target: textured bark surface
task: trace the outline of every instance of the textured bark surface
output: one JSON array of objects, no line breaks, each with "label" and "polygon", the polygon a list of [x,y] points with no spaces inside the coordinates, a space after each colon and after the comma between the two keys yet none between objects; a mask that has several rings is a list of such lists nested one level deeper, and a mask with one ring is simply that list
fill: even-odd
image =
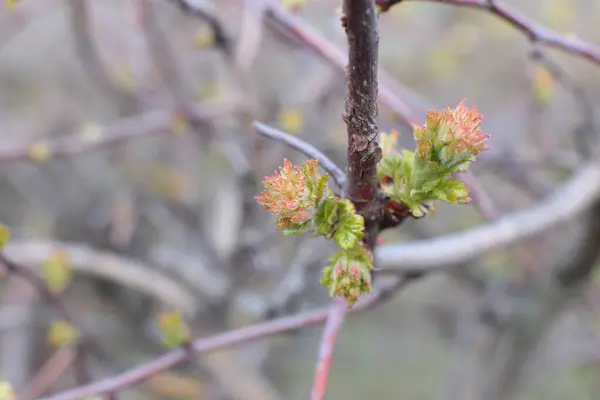
[{"label": "textured bark surface", "polygon": [[378,128],[376,123],[377,109],[378,79],[377,81],[379,33],[375,3],[371,0],[345,0],[343,24],[346,30],[349,47],[349,63],[347,67],[348,84],[344,119],[347,125],[348,141],[348,165],[346,195],[355,205],[357,210],[365,219],[367,243],[372,243],[374,234],[370,234],[382,218],[383,209],[377,200],[378,186],[376,175],[376,167],[381,158],[381,150],[377,142]]}]

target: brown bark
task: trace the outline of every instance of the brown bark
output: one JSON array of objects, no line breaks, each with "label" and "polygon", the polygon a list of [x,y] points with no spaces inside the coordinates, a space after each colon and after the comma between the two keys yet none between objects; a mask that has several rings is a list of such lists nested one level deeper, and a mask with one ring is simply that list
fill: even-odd
[{"label": "brown bark", "polygon": [[378,21],[374,0],[345,0],[343,24],[346,30],[349,47],[349,63],[347,67],[347,93],[344,119],[347,125],[348,143],[348,163],[347,182],[345,194],[355,205],[357,212],[365,218],[366,241],[369,245],[374,242],[379,223],[383,215],[383,209],[377,199],[379,187],[376,175],[377,165],[381,158],[381,150],[377,142],[378,128],[376,123],[377,109],[378,79],[377,81],[379,36]]}]

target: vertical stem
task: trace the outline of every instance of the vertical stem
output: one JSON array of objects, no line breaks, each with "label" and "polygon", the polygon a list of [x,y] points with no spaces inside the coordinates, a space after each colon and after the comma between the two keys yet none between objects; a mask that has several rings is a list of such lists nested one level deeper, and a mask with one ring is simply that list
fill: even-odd
[{"label": "vertical stem", "polygon": [[376,8],[374,0],[344,0],[344,16],[342,21],[346,30],[349,47],[349,62],[347,68],[347,93],[344,119],[347,125],[348,141],[348,171],[346,195],[355,205],[357,210],[365,219],[366,240],[368,245],[374,242],[377,232],[371,228],[377,226],[382,216],[382,208],[376,199],[379,188],[376,176],[377,164],[381,158],[381,150],[377,142],[378,128],[376,123],[378,84],[377,78],[379,33]]}]

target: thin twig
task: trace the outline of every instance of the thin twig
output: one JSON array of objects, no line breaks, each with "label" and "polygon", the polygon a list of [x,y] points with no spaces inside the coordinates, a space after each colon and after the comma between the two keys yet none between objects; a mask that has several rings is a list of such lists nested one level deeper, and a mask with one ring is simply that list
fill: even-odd
[{"label": "thin twig", "polygon": [[534,283],[532,300],[518,305],[512,313],[511,323],[507,328],[502,330],[489,370],[488,378],[481,398],[492,400],[508,400],[517,395],[523,383],[523,371],[533,353],[538,347],[541,340],[572,298],[580,293],[582,284],[589,280],[600,255],[600,243],[597,239],[600,235],[600,201],[596,198],[593,205],[583,217],[581,236],[573,248],[561,255],[558,261],[552,259],[553,277]]},{"label": "thin twig", "polygon": [[333,357],[334,348],[346,316],[348,308],[347,301],[343,298],[335,298],[330,306],[328,315],[325,327],[323,331],[319,351],[313,387],[311,394],[311,400],[320,400],[324,399],[326,392],[329,373]]},{"label": "thin twig", "polygon": [[186,315],[193,315],[197,310],[198,302],[192,291],[181,284],[167,273],[156,269],[152,265],[148,265],[130,258],[110,252],[97,250],[85,244],[70,243],[43,239],[39,240],[34,239],[20,240],[10,240],[3,251],[6,256],[20,264],[29,266],[33,269],[38,268],[57,250],[65,253],[75,273],[86,276],[91,276],[110,281],[151,297],[172,308],[180,310]]},{"label": "thin twig", "polygon": [[595,111],[593,104],[585,88],[572,78],[568,72],[564,69],[540,48],[537,46],[532,49],[531,56],[532,60],[541,64],[548,70],[556,81],[571,95],[579,110],[581,120],[575,132],[575,142],[577,151],[586,157],[590,157],[594,152],[597,145],[596,131],[597,131]]},{"label": "thin twig", "polygon": [[195,4],[189,3],[188,0],[171,0],[184,12],[192,14],[205,21],[212,31],[214,36],[214,45],[220,49],[227,58],[233,58],[233,49],[234,47],[232,38],[213,11],[208,8],[209,3],[202,6]]},{"label": "thin twig", "polygon": [[343,189],[346,180],[346,176],[343,170],[335,164],[332,160],[319,150],[309,143],[299,138],[278,129],[257,121],[253,124],[258,133],[264,136],[281,142],[301,152],[307,156],[318,161],[320,166],[329,173],[336,185]]},{"label": "thin twig", "polygon": [[71,348],[61,348],[56,350],[54,354],[42,365],[23,391],[18,397],[21,400],[26,400],[39,398],[42,395],[60,378],[75,360],[76,355]]},{"label": "thin twig", "polygon": [[[118,145],[130,140],[141,138],[147,138],[155,135],[172,132],[174,118],[179,114],[166,110],[155,110],[137,116],[121,119],[110,125],[104,127],[91,125],[80,133],[73,134],[39,141],[31,143],[21,143],[16,145],[0,148],[0,163],[31,160],[35,158],[32,154],[35,145],[37,149],[42,149],[47,154],[47,158],[62,156],[73,156]],[[208,120],[212,120],[231,111],[231,107],[226,105],[209,108],[201,106],[194,106],[193,111],[196,117]]]},{"label": "thin twig", "polygon": [[[81,332],[81,328],[59,297],[47,286],[43,279],[38,276],[30,269],[8,258],[2,253],[0,253],[0,261],[6,268],[8,272],[22,278],[35,288],[41,296],[42,296],[57,309],[63,319],[77,328]],[[77,379],[80,384],[84,384],[90,381],[90,377],[85,363],[88,353],[88,343],[83,333],[80,339],[73,345],[76,351],[75,358],[75,370]]]},{"label": "thin twig", "polygon": [[75,50],[83,65],[84,71],[95,85],[110,99],[117,102],[121,112],[134,111],[139,101],[145,101],[133,93],[129,93],[112,80],[101,58],[96,41],[93,38],[93,30],[88,0],[77,0],[68,2],[71,7],[71,26],[73,33],[71,36],[73,37]]},{"label": "thin twig", "polygon": [[182,74],[180,65],[167,36],[161,27],[158,18],[158,14],[154,9],[154,5],[150,2],[140,2],[139,5],[143,11],[144,17],[141,24],[147,45],[155,67],[161,79],[169,91],[176,109],[179,109],[187,115],[185,108],[190,102],[193,97]]},{"label": "thin twig", "polygon": [[[503,2],[498,0],[494,1],[484,0],[412,0],[413,1],[424,1],[478,9],[486,11],[495,16],[505,21],[518,30],[524,33],[530,41],[540,43],[553,48],[559,49],[583,58],[600,65],[600,48],[573,36],[562,35],[532,20]],[[410,0],[376,0],[377,4],[382,7],[384,11],[397,4]]]},{"label": "thin twig", "polygon": [[[281,5],[276,2],[268,2],[268,9],[266,14],[268,17],[267,22],[276,27],[284,30],[292,35],[304,43],[310,48],[334,66],[345,73],[345,69],[348,61],[347,52],[343,51],[316,32],[313,28],[298,17],[287,12]],[[393,90],[380,82],[378,95],[380,101],[392,110],[399,122],[409,129],[418,119],[408,105],[397,96]],[[379,73],[381,81],[391,81],[392,79],[386,76],[382,70]]]},{"label": "thin twig", "polygon": [[[248,327],[227,332],[210,337],[196,340],[191,346],[193,353],[204,353],[265,338],[268,336],[299,329],[322,323],[326,320],[329,314],[329,307],[313,311],[292,316],[280,318]],[[120,374],[89,385],[79,387],[39,400],[78,400],[97,395],[114,391],[137,384],[154,375],[188,360],[190,352],[180,349],[176,349],[147,363],[131,369]],[[366,296],[350,311],[355,312],[373,308],[385,301],[412,280],[411,278],[398,278],[397,280],[374,295]]]}]

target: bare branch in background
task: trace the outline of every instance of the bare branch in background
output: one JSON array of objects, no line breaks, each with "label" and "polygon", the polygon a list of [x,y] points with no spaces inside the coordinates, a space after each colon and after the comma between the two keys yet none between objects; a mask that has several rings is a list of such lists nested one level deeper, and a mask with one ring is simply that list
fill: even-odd
[{"label": "bare branch in background", "polygon": [[260,122],[254,122],[254,126],[258,133],[264,136],[281,142],[301,152],[310,158],[315,159],[319,162],[319,166],[328,172],[338,187],[343,188],[346,180],[346,175],[332,160],[312,145],[292,135],[275,128],[269,126]]},{"label": "bare branch in background", "polygon": [[448,266],[467,261],[488,251],[515,243],[533,235],[540,234],[548,229],[569,221],[585,212],[593,204],[600,195],[600,167],[595,164],[590,164],[578,171],[568,182],[545,201],[527,210],[511,213],[493,223],[464,232],[437,238],[406,244],[380,246],[375,250],[380,269],[396,269],[400,272],[414,271],[425,272],[443,269]]},{"label": "bare branch in background", "polygon": [[31,240],[13,240],[4,248],[4,252],[10,259],[29,266],[37,268],[47,261],[54,251],[59,250],[65,254],[73,268],[78,274],[96,276],[120,284],[132,290],[138,291],[158,300],[162,303],[183,311],[186,315],[192,315],[196,311],[197,301],[194,295],[169,277],[138,261],[108,252],[95,250],[87,245],[60,242],[48,240]]},{"label": "bare branch in background", "polygon": [[[194,341],[191,346],[194,353],[198,354],[217,350],[223,348],[262,339],[268,336],[312,326],[325,322],[329,314],[329,307],[292,316],[280,318],[267,322]],[[189,358],[190,352],[182,349],[177,349],[159,357],[147,363],[110,378],[40,399],[41,400],[77,400],[91,396],[112,392],[119,389],[135,385],[155,374],[180,364]],[[378,293],[364,297],[350,312],[355,312],[370,309],[388,300],[406,284],[411,279],[399,278],[394,282],[383,288]]]},{"label": "bare branch in background", "polygon": [[549,56],[539,46],[535,46],[531,54],[532,59],[545,67],[551,73],[554,78],[572,97],[579,111],[581,119],[575,133],[575,144],[578,152],[588,158],[592,155],[597,148],[597,140],[596,135],[597,131],[594,107],[585,88],[581,87],[562,67]]},{"label": "bare branch in background", "polygon": [[[297,17],[289,13],[280,5],[276,2],[268,2],[267,17],[267,22],[276,27],[285,31],[305,43],[306,45],[341,71],[346,72],[347,58],[346,52],[341,50],[318,34],[314,29]],[[397,96],[393,90],[381,83],[392,80],[381,71],[379,71],[380,81],[378,93],[379,100],[393,111],[397,119],[406,127],[410,129],[418,119],[408,105]]]},{"label": "bare branch in background", "polygon": [[48,359],[31,380],[25,389],[20,393],[18,398],[21,400],[32,400],[38,398],[44,394],[66,371],[74,362],[76,355],[71,348],[59,348]]},{"label": "bare branch in background", "polygon": [[142,7],[144,17],[141,24],[145,35],[146,43],[150,51],[156,70],[169,91],[174,104],[174,108],[180,110],[187,116],[188,112],[184,109],[191,101],[193,97],[185,83],[176,54],[172,50],[172,46],[160,25],[158,18],[158,13],[155,12],[154,5],[150,2],[141,2],[138,7]]},{"label": "bare branch in background", "polygon": [[214,44],[229,58],[233,57],[233,49],[234,45],[232,39],[215,13],[215,11],[208,6],[212,4],[208,2],[204,2],[202,6],[190,3],[189,0],[172,0],[173,3],[176,3],[179,8],[186,13],[190,13],[198,17],[207,23],[214,35]]},{"label": "bare branch in background", "polygon": [[[165,110],[156,110],[132,117],[119,120],[112,124],[104,127],[90,124],[79,133],[50,139],[41,139],[35,142],[0,147],[0,163],[34,160],[43,152],[43,161],[54,157],[67,156],[74,156],[97,150],[120,145],[127,141],[140,138],[147,138],[155,135],[167,133],[172,131],[175,119],[179,114]],[[219,106],[210,108],[201,106],[195,106],[191,109],[197,119],[211,120],[231,111],[229,106]]]},{"label": "bare branch in background", "polygon": [[[70,312],[63,303],[60,297],[51,290],[46,284],[44,280],[28,268],[8,258],[4,253],[0,253],[0,263],[3,264],[7,272],[23,279],[38,291],[38,293],[57,309],[63,319],[77,328],[81,332],[79,325],[75,320]],[[86,365],[86,359],[89,354],[89,340],[83,335],[77,342],[73,344],[76,352],[74,367],[77,380],[80,385],[89,382],[91,378]]]},{"label": "bare branch in background", "polygon": [[323,332],[318,354],[316,371],[311,396],[311,400],[321,400],[325,398],[329,374],[333,358],[334,347],[336,343],[342,326],[344,322],[348,307],[346,300],[340,297],[333,300],[329,308],[329,312]]},{"label": "bare branch in background", "polygon": [[568,301],[580,292],[581,286],[588,280],[600,254],[600,203],[597,198],[590,210],[582,216],[583,224],[580,237],[574,248],[559,257],[553,266],[555,272],[551,280],[545,280],[534,287],[529,299],[521,300],[521,304],[517,304],[512,312],[510,325],[501,331],[499,339],[496,344],[481,398],[493,400],[507,400],[513,398],[523,383],[523,372],[531,355],[554,322],[564,309]]},{"label": "bare branch in background", "polygon": [[397,4],[408,1],[422,1],[459,6],[484,10],[497,17],[502,19],[518,30],[524,33],[530,41],[535,42],[567,52],[583,58],[600,65],[600,48],[573,36],[562,35],[533,21],[529,18],[515,10],[510,6],[501,1],[497,0],[492,1],[486,0],[375,0],[378,5],[385,11]]},{"label": "bare branch in background", "polygon": [[112,80],[101,58],[98,50],[98,46],[93,37],[91,22],[91,18],[88,0],[76,0],[67,2],[71,7],[71,25],[73,32],[73,37],[76,51],[83,65],[84,71],[96,85],[110,99],[117,102],[120,110],[124,116],[134,111],[139,101],[138,97],[122,88]]}]

